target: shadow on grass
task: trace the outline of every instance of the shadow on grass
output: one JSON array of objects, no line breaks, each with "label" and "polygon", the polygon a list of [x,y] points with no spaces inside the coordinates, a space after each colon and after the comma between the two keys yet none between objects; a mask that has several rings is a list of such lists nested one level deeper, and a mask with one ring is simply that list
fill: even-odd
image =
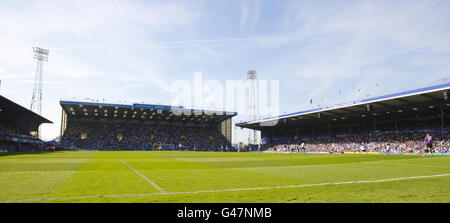
[{"label": "shadow on grass", "polygon": [[61,152],[59,151],[41,151],[37,152],[8,152],[0,153],[0,157],[11,156],[24,155],[26,155],[31,154],[29,155],[38,154],[43,154],[48,153]]}]

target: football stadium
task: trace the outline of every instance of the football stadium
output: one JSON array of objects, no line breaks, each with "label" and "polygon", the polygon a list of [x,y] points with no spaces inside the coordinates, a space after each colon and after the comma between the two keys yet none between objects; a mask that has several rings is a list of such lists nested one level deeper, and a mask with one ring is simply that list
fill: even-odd
[{"label": "football stadium", "polygon": [[[270,215],[256,220],[273,220],[271,207],[275,216],[288,215],[302,221],[314,205],[318,214],[312,217],[319,220],[324,216],[350,218],[355,214],[390,219],[390,212],[402,218],[423,213],[427,216],[448,213],[433,208],[450,204],[450,0],[419,1],[415,0],[383,1],[313,1],[303,0],[267,1],[258,0],[236,1],[79,0],[67,1],[40,1],[3,1],[0,5],[0,171],[0,214],[11,213],[2,207],[10,206],[20,213],[11,218],[26,216],[46,218],[60,212],[56,206],[69,212],[63,219],[84,214],[90,210],[103,221],[106,216],[116,218],[117,214],[135,218],[121,207],[127,206],[152,221],[165,213],[164,219],[176,216],[178,220],[193,220],[185,213],[177,216],[176,212],[194,207],[214,209],[214,202],[222,206],[222,218],[225,210],[241,208],[243,214]],[[434,203],[430,211],[421,208],[416,214],[411,208],[401,212],[394,206],[377,209],[371,204],[363,212],[346,203]],[[82,210],[71,203],[101,203],[101,208],[112,203],[139,203],[135,206],[121,204],[117,212],[107,209],[105,215],[89,204]],[[44,207],[35,214],[24,210],[23,205]],[[324,203],[342,203],[327,210]],[[242,210],[247,205],[255,208]]]},{"label": "football stadium", "polygon": [[[3,97],[1,103],[2,123],[2,149],[8,152],[0,153],[0,202],[12,203],[17,202],[101,202],[183,203],[206,202],[281,202],[449,202],[450,170],[449,143],[448,139],[450,106],[447,95],[450,84],[442,84],[338,105],[281,115],[237,124],[241,128],[256,129],[262,132],[262,144],[236,148],[231,145],[231,119],[237,114],[233,112],[199,110],[151,104],[109,104],[105,103],[61,100],[61,140],[54,148],[40,140],[37,134],[39,125],[50,121]],[[424,140],[427,134],[433,137],[432,146],[428,147]]]}]

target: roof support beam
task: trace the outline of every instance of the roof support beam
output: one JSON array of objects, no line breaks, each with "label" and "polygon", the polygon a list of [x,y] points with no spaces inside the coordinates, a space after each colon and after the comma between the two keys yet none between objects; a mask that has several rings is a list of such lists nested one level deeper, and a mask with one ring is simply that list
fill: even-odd
[{"label": "roof support beam", "polygon": [[384,103],[378,102],[376,103],[379,105],[381,105],[391,110],[392,111],[396,111],[397,109],[391,106]]},{"label": "roof support beam", "polygon": [[398,98],[394,98],[396,99],[392,99],[395,100],[400,101],[406,103],[406,104],[410,104],[413,103],[404,99]]},{"label": "roof support beam", "polygon": [[361,117],[362,114],[366,114],[367,116],[366,112],[359,112],[355,111],[345,108],[341,108],[341,110],[348,112],[355,115],[357,117]]},{"label": "roof support beam", "polygon": [[420,95],[420,96],[430,99],[437,101],[440,101],[440,99],[430,95],[422,94],[424,95]]}]

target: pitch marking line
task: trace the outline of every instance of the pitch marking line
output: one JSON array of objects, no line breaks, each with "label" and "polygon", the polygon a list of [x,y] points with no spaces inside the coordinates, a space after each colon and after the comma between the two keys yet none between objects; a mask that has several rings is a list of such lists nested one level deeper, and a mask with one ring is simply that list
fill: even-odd
[{"label": "pitch marking line", "polygon": [[149,183],[155,187],[157,189],[163,193],[166,193],[166,191],[153,182],[142,174],[127,163],[121,159],[119,159],[120,161],[126,165],[131,169],[137,174],[147,181]]},{"label": "pitch marking line", "polygon": [[0,201],[0,203],[15,202],[40,201],[62,200],[77,199],[84,199],[107,198],[130,197],[145,196],[168,195],[191,194],[205,193],[222,192],[244,191],[261,190],[279,189],[288,188],[311,187],[316,186],[337,185],[348,184],[373,183],[395,181],[412,179],[429,178],[450,176],[450,174],[441,174],[437,175],[419,176],[407,177],[376,180],[357,181],[339,182],[330,183],[308,184],[299,185],[281,186],[269,187],[247,188],[228,189],[214,190],[197,191],[177,192],[166,192],[158,193],[136,194],[110,195],[96,196],[86,196],[74,197],[52,198],[31,199],[13,200],[6,200]]}]

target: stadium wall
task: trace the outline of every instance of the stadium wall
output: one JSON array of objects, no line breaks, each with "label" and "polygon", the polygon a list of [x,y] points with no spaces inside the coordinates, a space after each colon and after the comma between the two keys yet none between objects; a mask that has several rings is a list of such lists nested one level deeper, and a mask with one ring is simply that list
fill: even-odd
[{"label": "stadium wall", "polygon": [[67,114],[64,110],[63,108],[62,111],[61,126],[61,130],[60,134],[61,138],[63,136],[65,131],[67,127]]},{"label": "stadium wall", "polygon": [[229,118],[229,119],[222,121],[219,125],[219,129],[220,131],[225,137],[228,141],[229,142],[231,142],[232,138],[232,121],[231,123],[232,118]]}]

